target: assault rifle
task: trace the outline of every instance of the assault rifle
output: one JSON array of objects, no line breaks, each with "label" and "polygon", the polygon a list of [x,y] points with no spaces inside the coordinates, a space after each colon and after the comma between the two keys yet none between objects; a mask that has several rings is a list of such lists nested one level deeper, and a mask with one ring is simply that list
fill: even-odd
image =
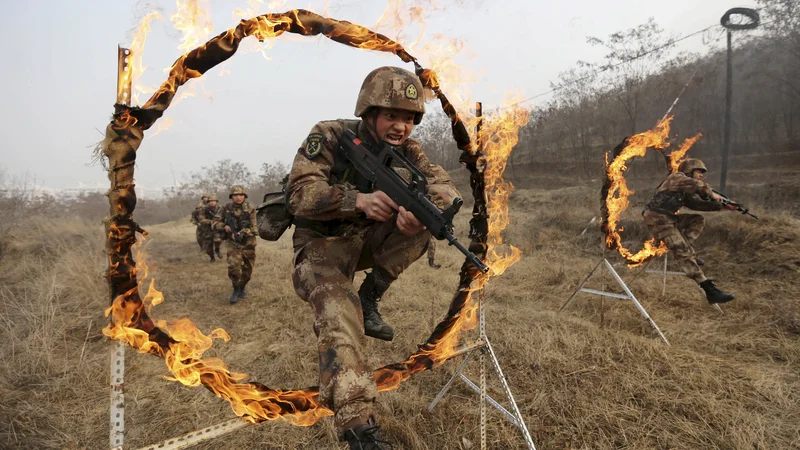
[{"label": "assault rifle", "polygon": [[232,236],[235,243],[242,245],[242,237],[240,233],[236,231],[236,223],[234,219],[234,215],[233,212],[226,209],[224,213],[225,220],[224,224],[230,227]]},{"label": "assault rifle", "polygon": [[[375,188],[384,192],[398,205],[411,212],[428,230],[437,240],[445,239],[465,255],[468,261],[474,265],[483,273],[487,273],[489,268],[480,258],[462,245],[453,234],[452,219],[463,204],[463,200],[457,197],[446,210],[442,211],[426,197],[427,179],[418,169],[393,146],[385,145],[377,155],[365,146],[352,130],[345,130],[344,135],[340,142],[340,147],[343,153],[361,175],[374,184]],[[391,167],[394,162],[410,171],[411,179],[409,183]]]},{"label": "assault rifle", "polygon": [[712,189],[712,191],[718,195],[722,198],[721,203],[725,206],[730,205],[736,207],[736,210],[740,212],[744,215],[748,215],[758,220],[760,219],[755,215],[749,212],[749,209],[738,203],[732,200],[724,194],[718,191]]}]

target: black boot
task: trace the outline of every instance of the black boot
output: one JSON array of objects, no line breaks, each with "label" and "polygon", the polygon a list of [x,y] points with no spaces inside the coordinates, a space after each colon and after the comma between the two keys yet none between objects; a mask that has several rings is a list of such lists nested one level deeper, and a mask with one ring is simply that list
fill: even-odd
[{"label": "black boot", "polygon": [[378,279],[373,270],[366,277],[359,290],[359,294],[364,320],[365,335],[371,337],[392,342],[394,332],[393,328],[383,321],[378,309],[378,302],[388,288],[390,284]]},{"label": "black boot", "polygon": [[714,284],[712,280],[709,279],[699,284],[706,294],[707,300],[710,304],[725,303],[735,299],[735,296],[732,294],[724,292],[718,289]]},{"label": "black boot", "polygon": [[230,304],[236,304],[239,300],[239,288],[234,287],[233,290],[233,291],[230,297]]},{"label": "black boot", "polygon": [[366,424],[360,425],[350,429],[345,430],[344,435],[344,439],[348,442],[350,450],[389,450],[393,447],[381,438],[379,431],[380,427],[376,425],[375,420],[371,417]]},{"label": "black boot", "polygon": [[218,246],[215,250],[216,255],[221,261],[223,258],[223,256],[221,252],[219,247]]},{"label": "black boot", "polygon": [[243,284],[239,287],[238,292],[238,297],[241,299],[246,299],[248,298],[247,294],[245,290],[245,285]]},{"label": "black boot", "polygon": [[441,268],[441,265],[436,263],[432,261],[429,261],[429,266],[434,269],[438,269]]}]

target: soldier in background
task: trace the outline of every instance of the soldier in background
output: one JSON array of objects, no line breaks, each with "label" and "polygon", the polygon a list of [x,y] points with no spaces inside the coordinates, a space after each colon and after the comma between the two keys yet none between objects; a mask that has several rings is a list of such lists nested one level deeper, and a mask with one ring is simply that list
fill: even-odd
[{"label": "soldier in background", "polygon": [[436,239],[431,237],[428,244],[427,257],[429,266],[435,269],[441,268],[441,265],[435,263]]},{"label": "soldier in background", "polygon": [[201,201],[196,207],[194,211],[192,212],[190,222],[196,226],[196,240],[201,250],[204,250],[204,247],[202,237],[202,233],[200,221],[200,217],[205,206],[205,204]]},{"label": "soldier in background", "polygon": [[206,209],[206,217],[210,217],[212,221],[211,239],[214,253],[218,259],[222,260],[223,256],[220,249],[222,243],[225,238],[225,234],[224,230],[219,230],[213,227],[214,218],[220,214],[222,210],[222,206],[218,204],[218,197],[216,193],[210,196]]},{"label": "soldier in background", "polygon": [[233,287],[233,291],[230,297],[230,303],[235,304],[241,299],[247,299],[245,288],[251,277],[255,261],[255,251],[257,240],[257,226],[255,210],[246,200],[247,194],[244,186],[234,185],[228,197],[232,200],[221,209],[215,218],[215,229],[224,231],[227,236],[227,253],[228,275]]},{"label": "soldier in background", "polygon": [[643,221],[655,239],[663,241],[673,254],[676,261],[686,275],[700,285],[706,294],[707,301],[711,304],[728,302],[734,299],[734,295],[719,290],[710,279],[706,278],[701,268],[692,245],[704,228],[705,218],[698,214],[678,214],[679,210],[684,207],[695,210],[704,211],[737,210],[733,205],[724,206],[721,202],[722,198],[703,180],[706,167],[702,161],[697,159],[687,159],[681,163],[677,171],[669,175],[657,189],[655,194],[643,210]]},{"label": "soldier in background", "polygon": [[201,196],[201,201],[204,206],[207,205],[210,197],[209,194],[203,193]]},{"label": "soldier in background", "polygon": [[[287,188],[287,207],[294,216],[294,286],[298,295],[312,306],[315,314],[314,331],[318,338],[320,373],[320,402],[335,412],[335,425],[351,449],[378,450],[388,448],[379,435],[374,416],[377,391],[376,382],[367,359],[365,335],[391,341],[394,331],[378,314],[377,302],[405,269],[424,254],[431,236],[413,214],[396,204],[383,192],[374,190],[369,180],[363,179],[337,148],[345,129],[353,130],[368,148],[377,149],[386,144],[397,147],[428,179],[428,198],[440,208],[448,207],[459,194],[445,170],[429,161],[419,143],[407,138],[424,113],[423,88],[419,78],[411,72],[395,67],[381,67],[371,72],[363,82],[356,104],[355,115],[363,120],[337,120],[320,122],[314,126],[295,156]],[[371,268],[357,293],[353,284],[354,272]]]},{"label": "soldier in background", "polygon": [[[214,241],[215,239],[214,219],[222,209],[218,205],[218,201],[217,194],[208,195],[208,202],[201,212],[199,221],[201,225],[201,237],[203,244],[203,250],[209,257],[212,263],[216,261],[214,249],[215,245]],[[218,251],[218,253],[221,260],[221,255]]]}]

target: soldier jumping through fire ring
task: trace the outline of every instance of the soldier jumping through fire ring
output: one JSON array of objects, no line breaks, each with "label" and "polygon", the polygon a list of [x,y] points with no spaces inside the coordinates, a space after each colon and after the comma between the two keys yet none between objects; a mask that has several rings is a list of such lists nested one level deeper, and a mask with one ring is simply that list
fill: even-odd
[{"label": "soldier jumping through fire ring", "polygon": [[735,296],[717,289],[712,280],[706,278],[700,266],[704,264],[696,255],[692,245],[699,236],[705,224],[705,218],[698,214],[678,214],[679,210],[684,207],[695,210],[704,211],[737,210],[736,206],[723,203],[723,198],[715,192],[703,180],[706,167],[702,161],[697,159],[688,159],[681,163],[676,172],[670,174],[657,189],[655,194],[645,207],[643,214],[643,221],[655,239],[663,241],[675,257],[676,261],[686,275],[697,283],[703,289],[710,304],[730,302]]},{"label": "soldier jumping through fire ring", "polygon": [[[313,307],[315,315],[314,330],[318,338],[320,369],[320,401],[335,413],[335,425],[352,449],[385,449],[375,422],[376,383],[365,353],[365,335],[391,341],[395,332],[380,316],[377,303],[395,279],[427,250],[430,234],[412,213],[397,205],[383,191],[374,191],[372,184],[357,172],[338,148],[346,129],[354,132],[367,147],[376,150],[386,144],[394,146],[422,172],[428,181],[428,197],[439,209],[449,206],[459,195],[445,170],[429,161],[418,142],[407,138],[424,114],[423,88],[418,76],[396,67],[381,67],[371,72],[363,82],[356,104],[355,115],[363,120],[323,121],[314,126],[295,157],[287,187],[287,207],[295,217],[293,282],[297,294]],[[353,285],[354,272],[372,268],[357,293]]]}]

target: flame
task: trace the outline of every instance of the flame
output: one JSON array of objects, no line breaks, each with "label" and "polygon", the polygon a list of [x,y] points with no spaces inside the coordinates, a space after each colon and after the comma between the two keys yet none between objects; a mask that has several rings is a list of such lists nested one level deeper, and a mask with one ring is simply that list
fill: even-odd
[{"label": "flame", "polygon": [[[624,174],[627,169],[626,162],[632,158],[644,156],[648,148],[652,147],[659,151],[664,152],[669,145],[668,140],[672,115],[664,120],[658,122],[654,128],[629,138],[628,143],[613,161],[607,162],[606,177],[610,183],[605,202],[608,213],[606,229],[606,246],[610,249],[616,249],[625,259],[630,267],[635,267],[654,257],[661,256],[669,250],[662,241],[657,246],[653,238],[644,242],[642,249],[634,253],[622,245],[622,239],[620,233],[623,229],[618,225],[622,214],[629,206],[629,197],[635,192],[628,188]],[[686,139],[678,150],[672,152],[668,158],[671,171],[675,171],[685,155],[694,143],[701,137],[699,133],[693,137]]]},{"label": "flame", "polygon": [[[106,316],[112,315],[112,322],[103,329],[103,334],[112,339],[126,343],[140,352],[161,355],[171,375],[164,378],[189,386],[205,386],[218,396],[228,401],[236,414],[251,422],[275,419],[281,417],[296,425],[311,425],[321,418],[332,415],[331,411],[319,405],[316,390],[273,390],[257,383],[242,383],[249,375],[231,372],[220,358],[202,358],[216,338],[228,342],[231,338],[223,329],[217,328],[207,335],[201,332],[193,322],[187,318],[170,321],[157,321],[155,326],[168,332],[173,341],[166,349],[151,339],[149,334],[136,326],[136,320],[144,309],[149,313],[152,308],[164,300],[163,294],[155,288],[155,280],[151,275],[141,241],[131,247],[137,261],[135,272],[138,277],[138,288],[134,288],[115,298],[112,306],[106,309]],[[137,302],[138,293],[150,282],[144,300]],[[120,230],[112,225],[115,232]]]},{"label": "flame", "polygon": [[669,164],[671,172],[677,172],[678,168],[682,162],[686,160],[684,157],[687,152],[702,135],[700,132],[693,137],[687,139],[682,143],[680,148],[670,153],[669,158]]},{"label": "flame", "polygon": [[170,118],[163,118],[158,122],[157,122],[155,131],[150,135],[150,139],[155,136],[164,131],[166,131],[171,128],[174,123],[175,123],[174,119]]},{"label": "flame", "polygon": [[156,11],[151,11],[142,18],[133,37],[130,47],[131,55],[130,68],[130,76],[134,83],[133,87],[132,98],[134,104],[139,104],[139,99],[138,94],[143,93],[152,92],[152,90],[140,84],[141,76],[147,67],[143,65],[144,46],[146,41],[147,35],[151,30],[151,22],[155,20],[161,20],[164,18]]},{"label": "flame", "polygon": [[[135,270],[140,286],[118,296],[106,313],[114,320],[103,332],[109,337],[125,342],[142,352],[162,355],[170,373],[169,379],[190,386],[204,385],[218,396],[227,400],[236,414],[252,422],[284,418],[298,425],[309,425],[332,412],[318,404],[318,391],[314,389],[284,391],[270,389],[257,383],[245,383],[246,374],[230,372],[223,361],[217,358],[203,358],[215,339],[230,340],[225,330],[215,329],[206,336],[189,320],[159,321],[149,327],[167,331],[170,337],[168,342],[159,341],[142,329],[142,317],[164,299],[150,275],[141,248],[136,246],[138,266]],[[374,372],[379,390],[393,389],[413,374],[439,365],[457,354],[461,332],[476,327],[478,303],[472,294],[481,291],[490,278],[501,274],[522,257],[519,249],[503,243],[502,232],[508,224],[508,202],[513,186],[502,179],[507,159],[518,140],[518,129],[528,121],[528,111],[506,109],[483,124],[485,145],[477,161],[486,183],[488,226],[486,260],[492,269],[488,275],[478,274],[457,292],[447,317],[438,326],[427,343],[405,361],[378,369]],[[300,10],[264,15],[241,21],[239,25],[195,49],[183,54],[170,68],[168,79],[143,107],[147,109],[158,103],[162,110],[168,107],[179,87],[203,73],[184,64],[187,59],[194,60],[213,42],[215,50],[227,58],[233,53],[224,53],[223,43],[239,42],[246,35],[267,41],[288,31],[298,34],[323,34],[335,41],[360,48],[393,52],[408,62],[409,56],[404,47],[364,27],[346,22],[331,22]],[[471,98],[465,87],[472,79],[471,74],[454,62],[454,56],[463,49],[463,43],[436,35],[430,42],[420,43],[424,28],[413,44],[429,58],[438,74],[437,83],[462,89],[455,98],[462,106]],[[173,22],[195,27],[207,17],[187,6],[186,13]],[[401,1],[392,1],[393,13],[382,16],[381,23],[387,27],[405,10],[397,5],[407,5]],[[424,25],[422,8],[408,7],[409,21]],[[147,284],[147,293],[141,301],[138,294]],[[261,1],[249,1],[251,8],[260,7]],[[127,254],[123,265],[133,263]],[[183,47],[191,34],[184,34]],[[183,2],[195,6],[197,2]]]},{"label": "flame", "polygon": [[210,8],[207,2],[200,0],[176,0],[177,12],[170,16],[170,20],[176,30],[180,31],[182,35],[181,42],[178,48],[182,53],[186,53],[206,41],[213,29],[213,25],[211,19]]}]

